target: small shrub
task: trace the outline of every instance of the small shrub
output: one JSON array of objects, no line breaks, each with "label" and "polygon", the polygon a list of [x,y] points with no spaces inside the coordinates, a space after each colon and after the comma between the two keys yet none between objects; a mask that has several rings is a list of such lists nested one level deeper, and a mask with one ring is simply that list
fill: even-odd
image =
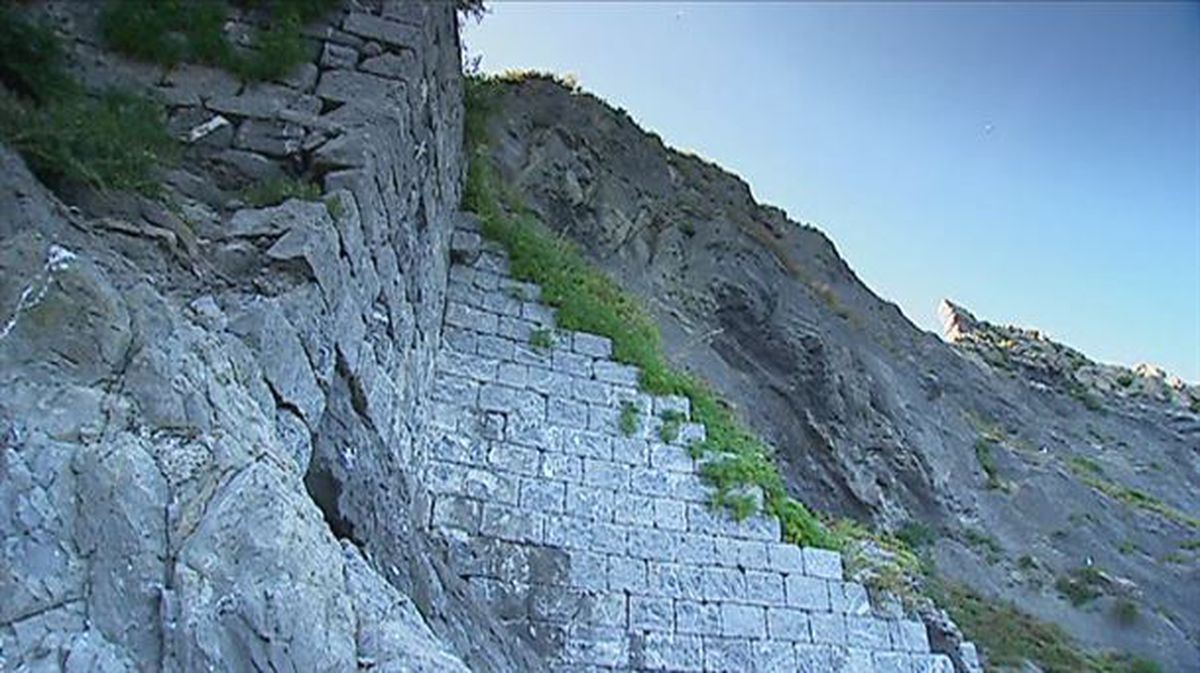
[{"label": "small shrub", "polygon": [[1117,384],[1124,388],[1128,388],[1134,382],[1134,378],[1132,374],[1128,373],[1121,373],[1116,379]]},{"label": "small shrub", "polygon": [[964,529],[964,537],[969,545],[985,553],[988,561],[993,563],[999,560],[1002,555],[1003,549],[999,542],[992,536],[985,532],[977,529],[969,528]]},{"label": "small shrub", "polygon": [[1137,544],[1130,540],[1126,540],[1119,546],[1118,551],[1123,555],[1130,555],[1139,550],[1139,548]]},{"label": "small shrub", "polygon": [[922,522],[916,521],[910,521],[900,528],[896,533],[896,537],[911,549],[918,550],[931,546],[936,542],[938,535],[932,528]]},{"label": "small shrub", "polygon": [[[321,199],[321,190],[318,185],[295,178],[286,177],[268,180],[251,186],[242,191],[242,199],[250,206],[259,208],[277,205],[289,199],[294,198],[309,201],[316,201]],[[329,204],[325,203],[328,211]]]},{"label": "small shrub", "polygon": [[51,28],[24,20],[7,5],[0,5],[0,81],[9,91],[41,103],[75,92],[78,84],[65,72],[63,50],[59,40]]},{"label": "small shrub", "polygon": [[1062,596],[1067,599],[1075,606],[1082,606],[1103,595],[1103,588],[1104,580],[1099,570],[1093,567],[1076,568],[1066,575],[1058,578],[1055,583],[1055,587]]},{"label": "small shrub", "polygon": [[539,328],[532,331],[529,340],[530,345],[537,349],[545,351],[553,348],[555,344],[555,339],[552,330],[545,328]]},{"label": "small shrub", "polygon": [[665,443],[671,443],[678,439],[682,423],[686,420],[686,416],[680,412],[672,410],[664,412],[661,416],[663,423],[660,429],[660,439]]},{"label": "small shrub", "polygon": [[1121,624],[1128,626],[1133,624],[1139,619],[1139,610],[1136,604],[1126,599],[1122,599],[1117,601],[1113,608],[1113,614]]},{"label": "small shrub", "polygon": [[619,426],[623,434],[630,436],[634,435],[639,429],[639,411],[637,405],[631,402],[627,401],[622,404],[619,422]]},{"label": "small shrub", "polygon": [[1018,560],[1017,564],[1020,569],[1030,571],[1037,569],[1037,562],[1031,555],[1022,555]]},{"label": "small shrub", "polygon": [[79,182],[101,190],[133,190],[148,194],[156,193],[160,187],[153,173],[159,165],[173,161],[177,154],[177,144],[167,131],[163,108],[143,98],[120,92],[110,92],[97,98],[75,95],[37,105],[0,95],[0,136],[23,155],[33,171],[47,183]]},{"label": "small shrub", "polygon": [[975,443],[974,448],[977,459],[981,468],[985,473],[987,480],[987,486],[990,490],[1002,487],[1002,482],[998,476],[996,463],[994,455],[994,450],[996,446],[996,442],[992,439],[988,437],[980,437]]},{"label": "small shrub", "polygon": [[345,207],[341,200],[338,196],[332,196],[325,199],[325,204],[327,212],[331,219],[336,220],[340,219],[345,212]]}]

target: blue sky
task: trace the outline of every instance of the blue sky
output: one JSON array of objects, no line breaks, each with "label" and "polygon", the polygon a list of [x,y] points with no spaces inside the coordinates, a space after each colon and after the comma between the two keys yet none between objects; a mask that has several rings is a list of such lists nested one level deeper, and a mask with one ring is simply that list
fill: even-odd
[{"label": "blue sky", "polygon": [[1036,327],[1104,362],[1155,362],[1193,382],[1200,381],[1200,3],[729,3],[492,3],[487,17],[464,33],[470,53],[482,55],[484,71],[528,68],[575,74],[585,89],[626,110],[671,145],[712,159],[746,179],[756,197],[824,230],[864,281],[922,328],[937,330],[936,303],[947,296],[992,321]]}]

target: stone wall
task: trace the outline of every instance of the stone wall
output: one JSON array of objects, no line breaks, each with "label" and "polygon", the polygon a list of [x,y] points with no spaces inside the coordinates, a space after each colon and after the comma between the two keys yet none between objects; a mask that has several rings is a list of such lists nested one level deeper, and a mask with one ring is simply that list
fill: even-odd
[{"label": "stone wall", "polygon": [[[443,348],[438,360],[434,420],[441,437],[426,466],[423,482],[433,495],[428,524],[451,540],[450,563],[500,618],[560,671],[953,671],[949,658],[931,653],[925,625],[889,605],[873,605],[863,585],[845,581],[839,553],[782,543],[778,521],[760,515],[739,522],[709,508],[710,494],[685,446],[704,436],[704,426],[684,421],[673,431],[662,431],[668,411],[686,418],[689,410],[686,398],[646,396],[637,390],[638,369],[612,361],[609,339],[554,329],[554,312],[538,302],[539,287],[510,279],[503,250],[482,240],[472,220],[464,220],[454,239]],[[630,433],[620,427],[625,405],[637,408],[637,429]],[[553,333],[553,345],[533,345]]]},{"label": "stone wall", "polygon": [[[448,249],[463,171],[461,74],[453,5],[356,1],[308,30],[316,59],[279,83],[245,84],[216,69],[185,65],[170,69],[128,61],[103,50],[95,22],[102,3],[46,2],[23,8],[53,21],[67,38],[72,67],[92,90],[120,84],[163,97],[169,107],[171,128],[187,141],[183,161],[165,175],[162,198],[67,190],[68,208],[33,178],[16,155],[0,147],[0,596],[0,669],[93,671],[260,670],[526,671],[541,665],[469,598],[465,584],[438,561],[437,544],[412,517],[425,509],[415,479],[425,455],[427,400],[441,325]],[[241,189],[286,174],[323,183],[322,201],[292,200],[270,208],[247,208]],[[235,35],[258,19],[250,12],[226,26]]]}]

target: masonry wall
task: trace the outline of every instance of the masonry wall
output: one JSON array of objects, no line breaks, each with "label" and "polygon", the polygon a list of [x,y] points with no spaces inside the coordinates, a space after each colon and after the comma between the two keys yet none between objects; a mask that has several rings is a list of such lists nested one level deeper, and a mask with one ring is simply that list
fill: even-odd
[{"label": "masonry wall", "polygon": [[[554,312],[540,303],[538,287],[510,279],[503,251],[481,239],[476,225],[467,219],[453,239],[443,346],[437,365],[433,422],[440,432],[422,480],[432,495],[428,524],[451,540],[451,565],[495,614],[561,671],[952,671],[949,659],[930,653],[924,623],[872,605],[864,586],[845,581],[838,553],[782,543],[778,521],[758,515],[740,523],[708,507],[709,491],[685,445],[704,436],[703,425],[684,423],[673,441],[662,441],[663,414],[690,412],[685,398],[647,396],[637,391],[638,370],[612,361],[611,341],[594,335],[555,330],[552,348],[531,345],[534,332],[554,329]],[[638,430],[629,436],[619,428],[622,407],[629,402],[638,408]]]}]

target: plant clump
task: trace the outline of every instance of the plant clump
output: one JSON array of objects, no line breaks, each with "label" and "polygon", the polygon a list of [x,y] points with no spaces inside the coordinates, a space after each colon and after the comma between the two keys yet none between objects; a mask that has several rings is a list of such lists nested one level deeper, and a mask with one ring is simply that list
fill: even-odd
[{"label": "plant clump", "polygon": [[124,91],[111,90],[96,94],[89,93],[67,72],[64,52],[56,34],[48,27],[31,22],[9,7],[0,7],[0,126],[0,138],[21,153],[35,174],[56,188],[69,183],[84,184],[99,190],[133,190],[152,195],[159,189],[154,169],[175,159],[179,145],[166,129],[164,106]]}]

